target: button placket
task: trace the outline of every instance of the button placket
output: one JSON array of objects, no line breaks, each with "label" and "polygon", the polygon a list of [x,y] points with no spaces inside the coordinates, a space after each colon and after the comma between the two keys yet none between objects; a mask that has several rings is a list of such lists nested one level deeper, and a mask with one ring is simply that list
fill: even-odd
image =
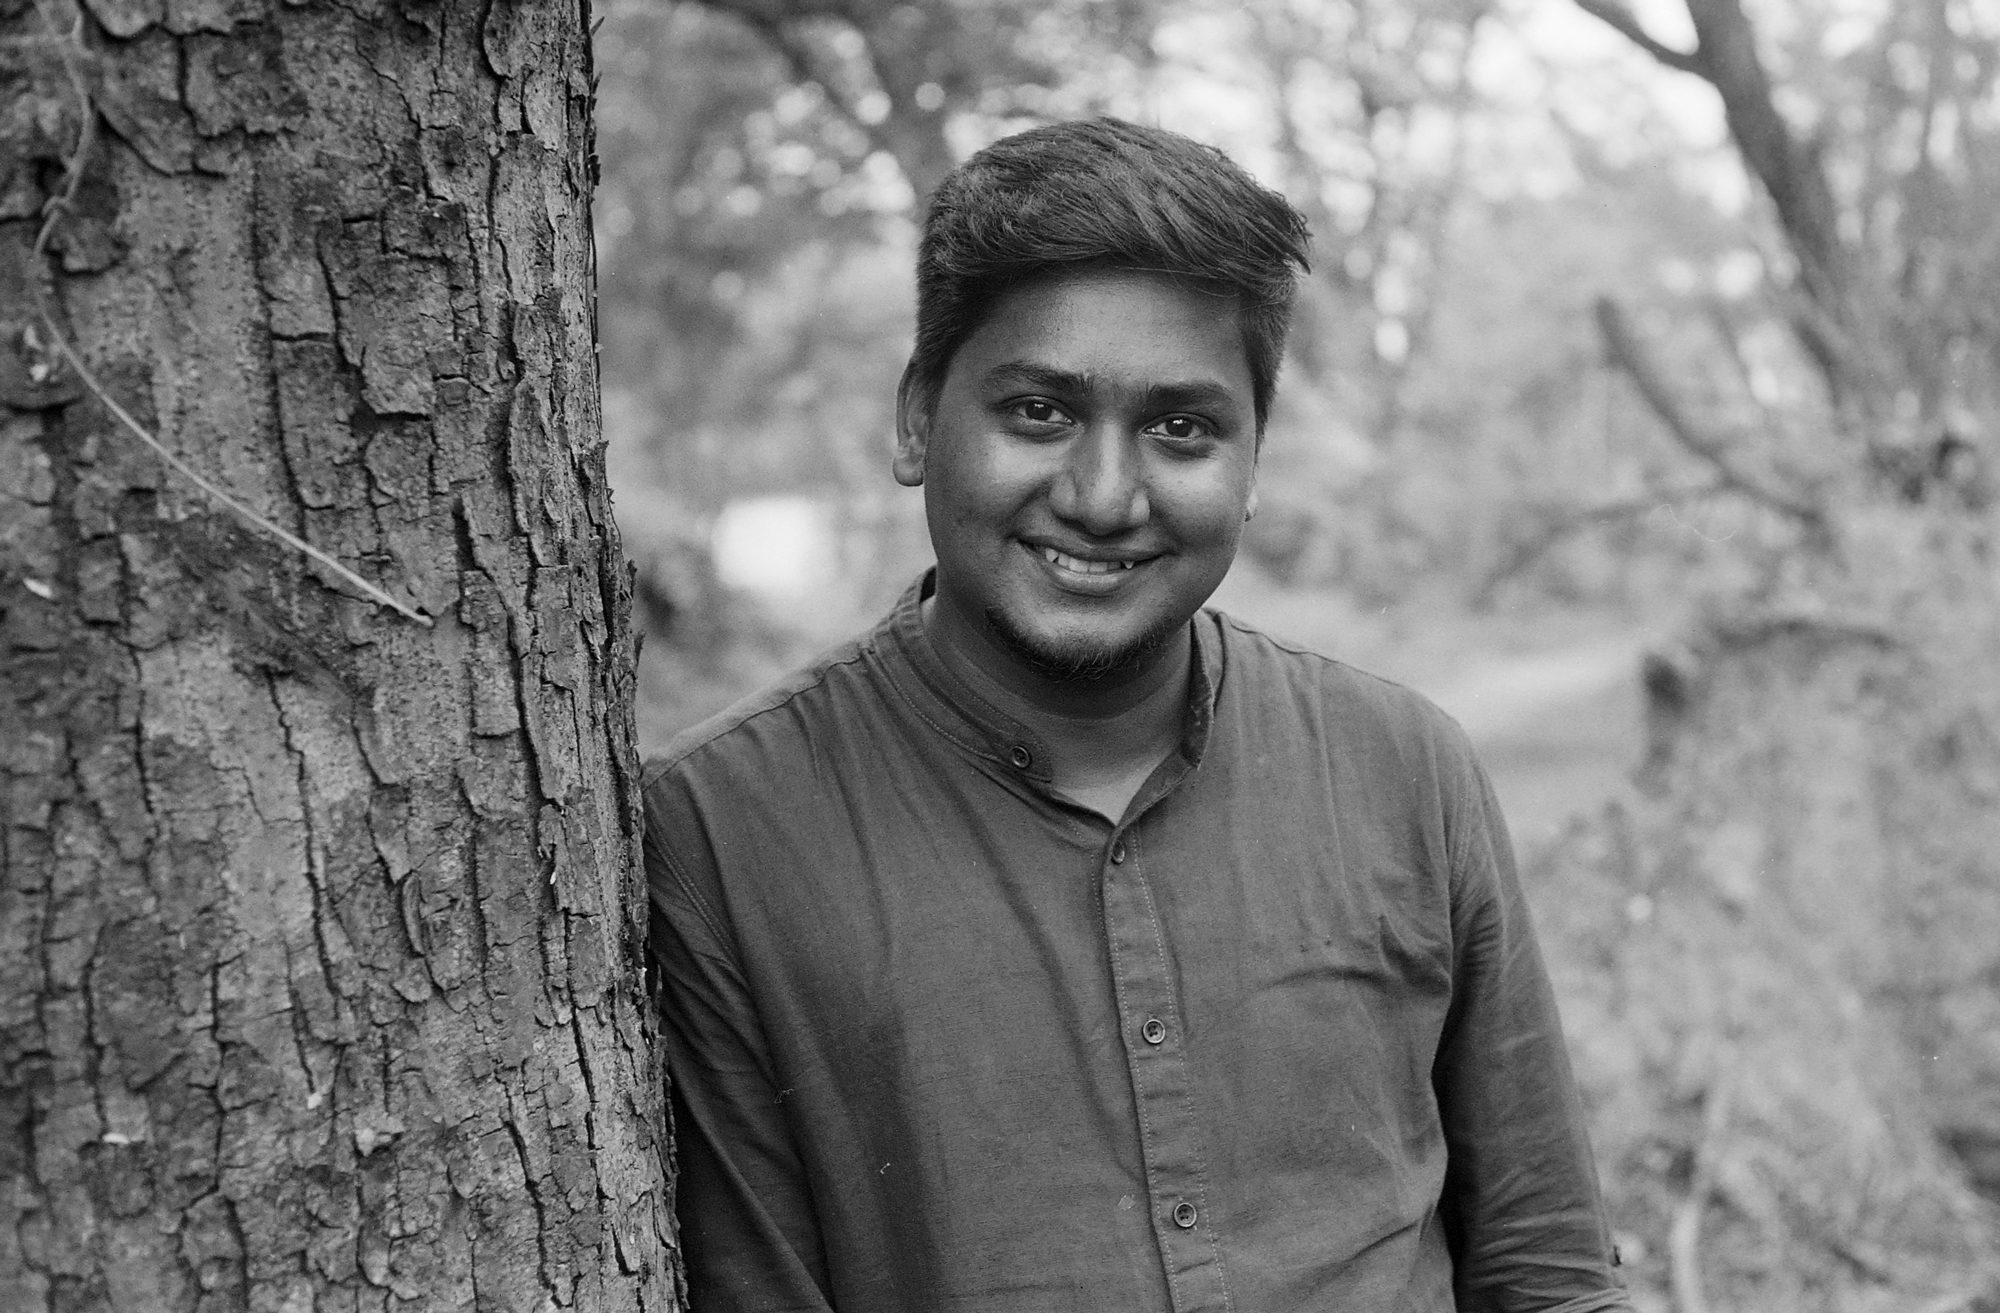
[{"label": "button placket", "polygon": [[1217,1313],[1230,1307],[1223,1256],[1211,1227],[1199,1226],[1206,1156],[1183,1045],[1171,1035],[1167,1019],[1179,1017],[1165,954],[1164,929],[1147,878],[1135,830],[1115,841],[1101,870],[1101,892],[1117,1007],[1122,1017],[1127,1070],[1139,1119],[1142,1155],[1154,1229],[1175,1313]]}]

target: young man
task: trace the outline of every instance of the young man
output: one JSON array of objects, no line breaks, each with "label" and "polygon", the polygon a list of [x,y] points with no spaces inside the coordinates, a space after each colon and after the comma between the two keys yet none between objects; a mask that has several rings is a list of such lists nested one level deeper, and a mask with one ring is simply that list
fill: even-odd
[{"label": "young man", "polygon": [[1027,131],[976,154],[932,198],[920,252],[917,344],[899,396],[898,481],[922,487],[938,564],[873,632],[680,739],[647,773],[647,858],[681,1161],[677,1207],[696,1311],[841,1309],[847,1313],[1624,1310],[1558,1022],[1491,791],[1456,727],[1416,695],[1203,610],[1254,507],[1258,451],[1307,236],[1299,215],[1215,151],[1166,132],[1103,119]]}]

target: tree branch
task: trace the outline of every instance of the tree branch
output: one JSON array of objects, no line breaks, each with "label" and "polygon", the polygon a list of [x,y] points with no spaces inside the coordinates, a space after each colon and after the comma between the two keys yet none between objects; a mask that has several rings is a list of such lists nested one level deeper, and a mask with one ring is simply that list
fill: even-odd
[{"label": "tree branch", "polygon": [[1810,290],[1839,318],[1845,319],[1848,274],[1846,252],[1837,228],[1837,205],[1821,159],[1778,110],[1770,73],[1757,49],[1755,31],[1738,0],[1685,0],[1699,39],[1700,73],[1721,95],[1730,133],[1745,161],[1764,185],[1799,258]]},{"label": "tree branch", "polygon": [[840,0],[695,0],[704,7],[734,15],[761,29],[783,22],[816,17],[849,18],[846,7]]},{"label": "tree branch", "polygon": [[[700,0],[704,4],[737,18],[759,36],[771,50],[782,58],[797,81],[814,83],[824,91],[827,103],[846,121],[862,133],[878,149],[890,150],[890,144],[881,132],[879,123],[871,123],[864,119],[836,76],[821,67],[812,47],[788,24],[790,20],[770,14],[761,6],[724,3],[719,0]],[[830,12],[813,11],[802,16],[809,17],[832,16]]]},{"label": "tree branch", "polygon": [[1489,604],[1499,585],[1519,574],[1565,538],[1582,531],[1621,520],[1635,519],[1658,508],[1681,505],[1731,490],[1720,480],[1674,489],[1661,490],[1594,504],[1551,516],[1524,539],[1514,545],[1504,560],[1487,572],[1472,593],[1473,605],[1480,607]]},{"label": "tree branch", "polygon": [[1663,65],[1680,71],[1699,75],[1702,71],[1698,53],[1681,51],[1662,42],[1647,32],[1637,17],[1619,0],[1574,0],[1579,8],[1614,29]]},{"label": "tree branch", "polygon": [[[1820,153],[1780,113],[1770,72],[1758,50],[1755,31],[1740,0],[1682,0],[1698,37],[1694,51],[1684,52],[1665,45],[1645,31],[1623,0],[1574,0],[1579,7],[1612,27],[1665,65],[1700,77],[1720,95],[1730,136],[1741,159],[1771,199],[1781,229],[1798,263],[1805,294],[1822,313],[1821,320],[1839,327],[1838,338],[1853,338],[1859,292],[1853,260],[1838,226],[1838,204]],[[1799,335],[1837,397],[1870,386],[1872,370],[1836,349],[1815,324],[1801,323]]]},{"label": "tree branch", "polygon": [[1659,417],[1672,437],[1716,471],[1725,486],[1760,504],[1789,516],[1815,532],[1825,529],[1825,515],[1819,506],[1771,486],[1741,470],[1727,454],[1725,439],[1705,431],[1684,406],[1659,365],[1631,325],[1623,309],[1610,297],[1599,297],[1595,313],[1610,360],[1631,379],[1650,409]]},{"label": "tree branch", "polygon": [[[882,37],[879,7],[838,0],[800,0],[796,3],[775,3],[771,0],[696,0],[705,7],[738,19],[785,61],[794,80],[816,83],[824,92],[829,107],[866,139],[870,146],[895,160],[920,202],[953,163],[940,121],[935,115],[911,112],[915,89],[925,78],[900,76],[908,70],[893,67],[892,51]],[[851,86],[801,31],[801,21],[841,21],[863,38],[868,75],[891,102],[888,117],[865,117]]]}]

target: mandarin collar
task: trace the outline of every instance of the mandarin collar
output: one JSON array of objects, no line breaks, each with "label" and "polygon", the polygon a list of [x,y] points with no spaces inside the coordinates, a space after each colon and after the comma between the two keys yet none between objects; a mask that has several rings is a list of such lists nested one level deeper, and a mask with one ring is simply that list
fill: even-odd
[{"label": "mandarin collar", "polygon": [[[885,648],[902,657],[915,679],[906,678],[895,661],[888,664],[893,678],[917,703],[927,723],[964,749],[1048,787],[1051,782],[1050,755],[1041,736],[978,693],[950,669],[925,632],[920,605],[934,590],[934,566],[907,589],[884,622],[881,633]],[[1223,655],[1215,618],[1205,609],[1189,622],[1194,649],[1179,751],[1190,767],[1198,765],[1206,748],[1213,723],[1215,701],[1223,676]]]}]

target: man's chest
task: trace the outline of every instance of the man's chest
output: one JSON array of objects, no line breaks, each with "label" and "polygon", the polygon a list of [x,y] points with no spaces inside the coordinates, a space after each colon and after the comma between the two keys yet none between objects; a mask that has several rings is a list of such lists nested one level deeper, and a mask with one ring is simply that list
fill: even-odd
[{"label": "man's chest", "polygon": [[974,780],[896,801],[885,816],[838,808],[811,824],[805,807],[734,860],[724,884],[757,890],[732,909],[759,998],[782,1001],[789,1035],[806,1034],[816,1061],[835,1036],[834,1056],[904,1082],[953,1083],[969,1052],[1012,1063],[1123,1067],[1127,1045],[1161,1029],[1223,1082],[1260,1070],[1294,1084],[1354,1071],[1357,1039],[1404,1075],[1428,1060],[1450,996],[1452,952],[1449,883],[1420,824],[1330,796],[1293,776],[1283,798],[1187,786],[1123,829]]}]

